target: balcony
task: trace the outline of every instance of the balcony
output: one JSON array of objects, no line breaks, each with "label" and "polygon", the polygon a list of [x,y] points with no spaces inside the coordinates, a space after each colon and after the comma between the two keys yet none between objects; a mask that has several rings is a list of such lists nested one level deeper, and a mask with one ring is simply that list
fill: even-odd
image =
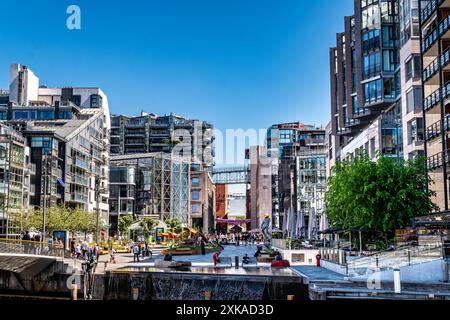
[{"label": "balcony", "polygon": [[350,128],[340,128],[338,129],[337,130],[337,134],[341,136],[351,135],[352,132]]},{"label": "balcony", "polygon": [[82,169],[87,170],[89,169],[89,167],[86,161],[82,160],[78,158],[75,158],[74,162],[73,164],[78,167]]},{"label": "balcony", "polygon": [[79,192],[73,192],[71,195],[71,200],[77,202],[87,203],[88,201],[88,199],[87,195],[84,194]]},{"label": "balcony", "polygon": [[375,64],[377,65],[371,65],[367,67],[364,68],[364,80],[374,77],[379,75],[381,71],[381,67],[380,64]]},{"label": "balcony", "polygon": [[438,28],[436,28],[428,35],[424,38],[422,45],[422,52],[424,55],[431,56],[437,56],[438,52],[438,48],[435,45],[440,37],[443,38],[447,38],[448,36],[447,32],[450,30],[450,16],[448,16],[440,22]]},{"label": "balcony", "polygon": [[361,121],[360,119],[348,118],[345,123],[345,126],[348,127],[355,127],[361,125]]},{"label": "balcony", "polygon": [[438,0],[436,1],[430,1],[422,10],[421,15],[421,19],[422,23],[424,23],[435,13],[438,6],[438,4],[435,2],[439,2],[439,5],[445,0]]},{"label": "balcony", "polygon": [[78,175],[74,175],[72,181],[74,182],[72,183],[78,184],[84,186],[89,186],[89,179],[85,177]]},{"label": "balcony", "polygon": [[431,85],[439,84],[438,83],[440,78],[436,77],[439,73],[440,67],[440,59],[436,58],[428,67],[424,69],[423,74],[423,79],[424,83]]},{"label": "balcony", "polygon": [[426,132],[426,137],[427,141],[430,141],[441,136],[442,132],[442,129],[446,132],[450,131],[450,115],[447,115],[442,121],[443,126],[441,126],[441,120],[438,121],[427,127]]},{"label": "balcony", "polygon": [[424,99],[424,109],[425,111],[429,111],[435,107],[439,103],[441,98],[440,93],[440,89],[438,89]]},{"label": "balcony", "polygon": [[[432,156],[428,157],[427,162],[427,169],[430,171],[434,171],[439,169],[443,167],[444,163],[443,158],[444,152],[440,152]],[[446,160],[445,162],[448,166],[449,162],[450,150],[445,150]]]}]

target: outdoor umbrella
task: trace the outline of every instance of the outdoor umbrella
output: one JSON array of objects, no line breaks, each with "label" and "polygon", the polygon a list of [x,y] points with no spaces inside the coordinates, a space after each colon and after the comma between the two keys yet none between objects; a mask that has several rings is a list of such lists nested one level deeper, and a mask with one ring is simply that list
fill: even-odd
[{"label": "outdoor umbrella", "polygon": [[296,226],[296,227],[297,236],[300,238],[305,236],[304,232],[305,226],[305,222],[304,211],[302,208],[298,214],[298,216]]},{"label": "outdoor umbrella", "polygon": [[[319,227],[321,232],[323,232],[329,229],[329,224],[327,216],[325,211],[321,214],[320,219],[320,227]],[[322,234],[322,238],[325,238],[325,235]]]},{"label": "outdoor umbrella", "polygon": [[312,240],[315,239],[316,239],[316,227],[317,229],[316,222],[316,217],[315,208],[311,208],[310,211],[308,227],[308,239]]},{"label": "outdoor umbrella", "polygon": [[294,237],[295,233],[295,216],[294,212],[292,208],[290,208],[289,213],[289,218],[288,223],[289,227],[288,230],[289,230],[288,234],[290,237]]},{"label": "outdoor umbrella", "polygon": [[282,231],[283,233],[286,232],[287,228],[287,217],[288,215],[286,211],[285,210],[283,217],[282,216],[283,221],[282,226]]},{"label": "outdoor umbrella", "polygon": [[285,230],[287,234],[288,238],[290,236],[292,228],[292,223],[291,225],[292,220],[291,218],[292,212],[290,207],[287,211],[286,222],[286,226]]}]

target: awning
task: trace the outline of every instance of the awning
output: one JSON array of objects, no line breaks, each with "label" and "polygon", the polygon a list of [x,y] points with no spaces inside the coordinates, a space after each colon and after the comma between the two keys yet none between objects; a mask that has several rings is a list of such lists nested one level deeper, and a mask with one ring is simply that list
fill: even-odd
[{"label": "awning", "polygon": [[59,178],[57,180],[59,184],[63,187],[65,187],[65,184],[63,180]]},{"label": "awning", "polygon": [[241,225],[249,223],[251,223],[251,219],[236,220],[228,219],[223,219],[217,218],[216,221],[218,223],[223,223],[231,225]]}]

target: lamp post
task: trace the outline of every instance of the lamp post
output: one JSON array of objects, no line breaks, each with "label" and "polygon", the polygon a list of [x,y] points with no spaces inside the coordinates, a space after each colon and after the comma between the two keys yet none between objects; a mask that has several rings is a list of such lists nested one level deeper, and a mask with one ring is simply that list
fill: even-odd
[{"label": "lamp post", "polygon": [[48,173],[49,169],[48,167],[49,159],[48,155],[43,155],[43,159],[42,163],[43,163],[42,169],[42,174],[44,179],[43,196],[43,218],[42,216],[43,221],[42,240],[44,242],[45,242],[46,228],[46,217],[47,199],[48,179]]}]

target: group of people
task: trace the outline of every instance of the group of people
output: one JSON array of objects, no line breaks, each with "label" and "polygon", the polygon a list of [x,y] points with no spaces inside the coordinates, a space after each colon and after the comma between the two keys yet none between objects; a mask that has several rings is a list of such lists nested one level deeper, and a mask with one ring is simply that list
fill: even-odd
[{"label": "group of people", "polygon": [[73,238],[70,242],[70,252],[71,258],[78,259],[88,260],[92,257],[97,261],[98,261],[100,254],[100,247],[97,242],[92,246],[88,243],[87,239],[77,241],[75,240],[77,239]]},{"label": "group of people", "polygon": [[257,233],[248,233],[245,232],[241,233],[227,233],[211,234],[207,235],[208,240],[212,243],[217,242],[221,245],[233,245],[238,246],[242,245],[246,246],[253,245],[258,245],[264,242],[263,234]]},{"label": "group of people", "polygon": [[48,246],[43,243],[43,239],[40,233],[31,234],[28,230],[22,235],[21,239],[23,242],[23,246],[25,253],[30,254],[39,254],[44,251],[52,252],[56,249],[62,248],[63,244],[62,240],[58,236],[58,238],[51,236],[47,239]]},{"label": "group of people", "polygon": [[130,252],[134,253],[133,254],[133,261],[136,262],[140,262],[140,257],[143,259],[148,256],[152,257],[152,252],[147,241],[140,241],[136,242],[132,240],[130,240],[129,246],[130,248]]}]

